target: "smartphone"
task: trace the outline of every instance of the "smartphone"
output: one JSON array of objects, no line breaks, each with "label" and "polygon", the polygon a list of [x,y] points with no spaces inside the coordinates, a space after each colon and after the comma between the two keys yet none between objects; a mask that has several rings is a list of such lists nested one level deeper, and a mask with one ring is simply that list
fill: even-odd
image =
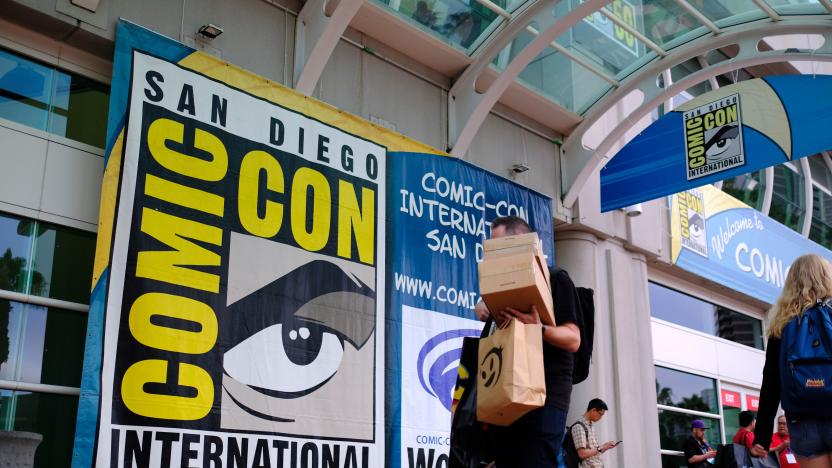
[{"label": "smartphone", "polygon": [[623,442],[622,440],[618,440],[620,441],[615,442],[614,446],[617,446]]}]

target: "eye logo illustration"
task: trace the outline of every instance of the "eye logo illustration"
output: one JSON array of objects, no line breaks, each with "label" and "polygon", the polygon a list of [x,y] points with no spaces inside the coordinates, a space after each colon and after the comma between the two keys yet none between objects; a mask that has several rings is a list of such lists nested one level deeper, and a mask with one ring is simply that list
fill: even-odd
[{"label": "eye logo illustration", "polygon": [[489,388],[495,385],[499,381],[501,374],[503,357],[502,356],[502,348],[495,347],[488,352],[483,359],[480,365],[480,377],[485,388]]},{"label": "eye logo illustration", "polygon": [[691,211],[692,214],[690,215],[688,223],[690,235],[691,239],[692,239],[698,242],[702,240],[704,236],[705,228],[705,224],[704,220],[700,214]]},{"label": "eye logo illustration", "polygon": [[[259,275],[278,275],[277,279],[261,287],[244,284],[253,293],[238,293],[226,310],[230,318],[222,322],[219,338],[226,348],[223,359],[221,427],[290,435],[340,438],[355,440],[372,440],[374,433],[374,392],[376,295],[373,287],[360,279],[369,277],[367,271],[357,275],[349,273],[349,268],[372,268],[365,265],[351,265],[322,257],[310,257],[309,252],[278,244],[278,248],[287,255],[303,256],[293,260],[288,256],[284,264]],[[238,283],[250,279],[250,267],[236,273]],[[255,251],[263,246],[253,242],[249,247]],[[229,283],[235,280],[231,272]],[[230,284],[229,289],[239,286]]]},{"label": "eye logo illustration", "polygon": [[740,154],[741,149],[738,143],[740,127],[736,124],[731,124],[705,131],[705,152],[708,164],[714,162]]},{"label": "eye logo illustration", "polygon": [[427,393],[439,400],[443,407],[450,411],[452,410],[454,388],[457,376],[463,338],[479,336],[480,331],[475,329],[457,329],[440,333],[427,340],[420,350],[416,363],[420,385]]}]

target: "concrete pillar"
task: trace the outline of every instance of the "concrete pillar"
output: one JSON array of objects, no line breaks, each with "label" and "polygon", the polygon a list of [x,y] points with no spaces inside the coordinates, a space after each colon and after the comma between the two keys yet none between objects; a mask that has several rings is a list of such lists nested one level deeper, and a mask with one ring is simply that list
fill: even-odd
[{"label": "concrete pillar", "polygon": [[595,289],[595,336],[591,369],[587,380],[573,387],[568,423],[574,422],[583,414],[590,399],[597,397],[607,402],[610,408],[596,429],[600,444],[608,440],[624,440],[622,445],[603,456],[606,467],[661,466],[650,314],[648,300],[646,259],[642,254],[631,252],[615,241],[601,239],[588,232],[568,231],[555,234],[555,256],[558,266],[568,271],[576,285]]}]

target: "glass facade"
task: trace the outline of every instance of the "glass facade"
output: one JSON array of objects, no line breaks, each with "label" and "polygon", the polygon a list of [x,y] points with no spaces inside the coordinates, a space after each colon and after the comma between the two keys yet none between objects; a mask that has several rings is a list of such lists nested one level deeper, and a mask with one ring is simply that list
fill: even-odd
[{"label": "glass facade", "polygon": [[20,124],[101,148],[105,146],[109,93],[109,87],[84,77],[57,69],[0,49],[0,117]]},{"label": "glass facade", "polygon": [[804,180],[803,176],[789,166],[784,164],[774,167],[774,183],[771,207],[767,216],[796,231],[801,233],[805,204],[803,189]]},{"label": "glass facade", "polygon": [[[72,309],[82,308],[89,300],[95,242],[94,234],[21,217],[0,213],[0,380],[28,384],[45,384],[78,389],[80,385],[87,319],[86,312],[47,306],[38,297],[57,299],[75,304]],[[77,401],[77,396],[4,389],[0,383],[0,429],[37,432],[44,436],[36,452],[36,467],[61,467],[70,465]],[[3,292],[23,293],[23,299],[16,295],[13,300]],[[32,298],[30,303],[25,300],[26,296]]]},{"label": "glass facade", "polygon": [[765,170],[755,172],[741,175],[723,181],[722,190],[723,191],[753,208],[760,210],[762,209],[763,194],[765,186]]},{"label": "glass facade", "polygon": [[[691,435],[691,422],[696,419],[702,420],[706,426],[705,438],[713,446],[723,443],[716,380],[664,367],[655,366],[657,403],[661,406],[658,410],[658,416],[661,450],[666,451],[662,456],[662,467],[686,466],[686,462],[682,454],[685,440]],[[696,411],[696,415],[676,409]]]},{"label": "glass facade", "polygon": [[671,289],[655,283],[649,282],[648,289],[652,316],[679,325],[758,349],[764,350],[762,321],[744,314],[705,301]]}]

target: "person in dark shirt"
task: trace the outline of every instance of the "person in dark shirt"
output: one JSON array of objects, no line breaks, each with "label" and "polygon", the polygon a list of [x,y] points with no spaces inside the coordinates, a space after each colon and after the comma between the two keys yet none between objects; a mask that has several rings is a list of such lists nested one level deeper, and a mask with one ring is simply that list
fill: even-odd
[{"label": "person in dark shirt", "polygon": [[[771,443],[774,418],[781,400],[781,372],[780,365],[781,337],[783,330],[788,322],[816,303],[818,299],[826,299],[832,297],[832,263],[817,255],[809,254],[797,258],[789,269],[781,295],[771,311],[773,318],[768,331],[769,338],[767,344],[766,356],[759,402],[758,423],[754,431],[754,445],[751,451],[753,456],[762,457],[766,456]],[[816,468],[832,468],[832,420],[811,414],[794,414],[786,412],[788,431],[791,436],[790,447],[801,467]]]},{"label": "person in dark shirt", "polygon": [[[543,330],[544,370],[547,396],[544,406],[529,412],[507,427],[491,426],[488,431],[495,448],[497,468],[534,468],[546,466],[557,466],[557,457],[564,434],[572,389],[573,354],[580,347],[580,331],[577,325],[576,309],[578,305],[577,291],[567,272],[561,269],[551,276],[551,286],[555,307],[555,326],[541,324],[536,307],[529,314],[509,308],[491,312],[498,321],[514,318],[525,324],[539,324]],[[532,232],[530,226],[521,218],[511,216],[493,219],[491,227],[491,238],[495,238]],[[483,303],[479,303],[476,308],[477,316],[483,321],[490,313]]]},{"label": "person in dark shirt", "polygon": [[706,424],[701,420],[698,419],[691,422],[691,434],[686,440],[683,447],[685,459],[687,460],[688,468],[705,468],[711,466],[708,460],[713,458],[717,452],[710,446],[705,438]]}]

